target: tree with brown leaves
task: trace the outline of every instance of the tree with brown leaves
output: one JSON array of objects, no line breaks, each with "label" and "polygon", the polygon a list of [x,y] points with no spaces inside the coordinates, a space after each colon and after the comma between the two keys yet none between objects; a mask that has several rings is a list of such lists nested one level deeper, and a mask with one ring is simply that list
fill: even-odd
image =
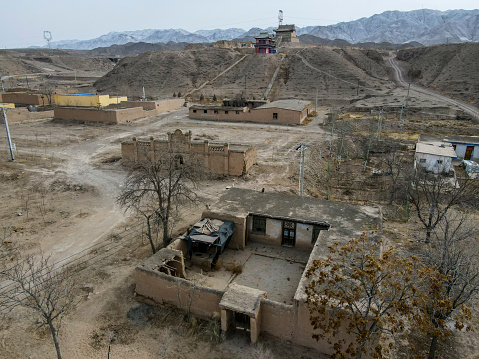
[{"label": "tree with brown leaves", "polygon": [[[393,346],[392,342],[383,346],[385,336],[390,335],[394,337],[404,331],[406,318],[413,313],[413,301],[417,294],[418,269],[422,266],[415,257],[401,258],[391,249],[383,250],[381,241],[373,239],[365,233],[360,238],[351,240],[343,245],[336,243],[330,247],[330,255],[324,260],[315,260],[306,273],[309,280],[306,290],[310,313],[310,320],[314,329],[318,331],[313,337],[318,340],[327,338],[329,343],[333,345],[335,352],[334,357],[345,358],[360,358],[364,356],[375,358],[383,358],[388,356]],[[349,343],[342,337],[344,331],[354,339]]]}]

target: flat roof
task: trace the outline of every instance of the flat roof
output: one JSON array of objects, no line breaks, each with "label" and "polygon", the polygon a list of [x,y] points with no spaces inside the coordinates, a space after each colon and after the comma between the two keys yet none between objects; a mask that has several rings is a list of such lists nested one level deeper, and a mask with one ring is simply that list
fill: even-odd
[{"label": "flat roof", "polygon": [[223,106],[219,106],[199,105],[191,105],[190,107],[191,109],[208,110],[224,110],[239,111],[243,111],[245,107],[235,107]]},{"label": "flat roof", "polygon": [[474,144],[479,144],[479,136],[472,136],[450,135],[435,135],[421,134],[419,137],[418,141],[421,142],[434,141],[438,141],[455,143]]},{"label": "flat roof", "polygon": [[416,145],[416,153],[421,153],[434,155],[453,158],[457,156],[451,144],[447,142],[435,142],[431,141],[429,142],[418,142]]},{"label": "flat roof", "polygon": [[312,102],[308,101],[292,99],[286,99],[284,100],[280,100],[274,101],[256,108],[257,109],[276,108],[297,111],[303,111],[305,107],[309,105]]},{"label": "flat roof", "polygon": [[261,298],[266,296],[266,292],[261,290],[237,284],[238,283],[231,283],[226,290],[219,304],[220,306],[234,311],[243,313],[252,316],[256,316],[257,311],[258,311]]},{"label": "flat roof", "polygon": [[238,188],[231,188],[220,198],[216,204],[211,207],[211,212],[225,213],[233,215],[244,216],[252,214],[267,216],[272,218],[287,219],[295,220],[299,222],[323,225],[329,225],[332,227],[350,229],[357,224],[371,223],[373,217],[379,217],[379,209],[372,207],[355,205],[341,202],[330,201],[311,197],[271,192],[262,192],[253,190]]}]

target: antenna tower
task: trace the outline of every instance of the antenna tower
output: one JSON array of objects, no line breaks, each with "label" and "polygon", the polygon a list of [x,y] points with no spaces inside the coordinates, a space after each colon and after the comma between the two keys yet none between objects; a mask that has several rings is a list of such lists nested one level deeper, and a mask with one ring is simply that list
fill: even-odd
[{"label": "antenna tower", "polygon": [[47,43],[48,47],[49,49],[50,47],[50,43],[52,40],[52,35],[50,31],[44,31],[43,34],[43,36]]},{"label": "antenna tower", "polygon": [[283,22],[283,11],[281,10],[279,10],[278,16],[279,26],[281,26]]}]

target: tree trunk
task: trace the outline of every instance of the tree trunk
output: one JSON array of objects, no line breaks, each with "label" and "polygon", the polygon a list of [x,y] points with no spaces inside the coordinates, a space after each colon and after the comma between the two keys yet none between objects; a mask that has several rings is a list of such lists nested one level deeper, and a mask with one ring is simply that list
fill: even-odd
[{"label": "tree trunk", "polygon": [[438,336],[436,335],[434,336],[433,336],[430,347],[428,357],[428,359],[434,359],[435,357],[435,352],[437,348]]},{"label": "tree trunk", "polygon": [[167,247],[169,243],[168,230],[168,220],[164,221],[163,222],[163,247],[165,248]]},{"label": "tree trunk", "polygon": [[60,347],[58,342],[57,333],[53,324],[50,318],[47,318],[47,322],[51,332],[52,337],[54,342],[57,355],[57,359],[62,359],[62,357]]},{"label": "tree trunk", "polygon": [[154,253],[155,255],[156,250],[152,239],[151,228],[150,220],[150,216],[148,216],[146,217],[147,221],[147,234],[151,247],[153,255]]},{"label": "tree trunk", "polygon": [[432,229],[428,228],[427,227],[426,234],[426,238],[425,243],[430,243],[431,233],[432,233]]}]

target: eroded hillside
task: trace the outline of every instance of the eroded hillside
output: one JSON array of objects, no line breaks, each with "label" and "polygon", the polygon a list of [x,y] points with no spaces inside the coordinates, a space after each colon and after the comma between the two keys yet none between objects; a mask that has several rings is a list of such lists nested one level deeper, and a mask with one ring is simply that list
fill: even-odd
[{"label": "eroded hillside", "polygon": [[[194,50],[151,52],[123,59],[111,72],[94,84],[98,90],[104,92],[115,92],[139,96],[143,85],[149,97],[172,96],[173,92],[181,91],[184,95],[207,82],[206,85],[192,95],[194,99],[204,96],[210,99],[214,94],[219,98],[235,96],[242,93],[249,97],[261,98],[272,79],[276,69],[280,69],[269,99],[288,98],[295,98],[313,99],[316,95],[316,88],[321,99],[349,101],[367,96],[382,94],[393,85],[388,78],[388,70],[384,60],[388,53],[375,50],[322,46],[299,49],[291,49],[285,53],[261,55],[257,54],[249,54],[228,71],[218,77],[223,71],[243,57],[238,52],[224,48],[206,48]],[[283,54],[285,60],[281,63]]]},{"label": "eroded hillside", "polygon": [[402,61],[406,62],[408,66],[408,74],[413,83],[445,93],[449,96],[479,104],[479,43],[466,43],[462,44],[452,44],[403,50],[399,52],[397,58]]},{"label": "eroded hillside", "polygon": [[134,57],[127,57],[121,60],[113,70],[96,82],[94,86],[101,92],[120,93],[129,96],[141,96],[143,87],[145,87],[146,95],[150,97],[161,97],[172,96],[173,92],[181,91],[183,94],[197,87],[210,80],[220,72],[241,58],[240,54],[233,50],[214,48],[204,48],[197,50],[173,51],[147,52]]}]

